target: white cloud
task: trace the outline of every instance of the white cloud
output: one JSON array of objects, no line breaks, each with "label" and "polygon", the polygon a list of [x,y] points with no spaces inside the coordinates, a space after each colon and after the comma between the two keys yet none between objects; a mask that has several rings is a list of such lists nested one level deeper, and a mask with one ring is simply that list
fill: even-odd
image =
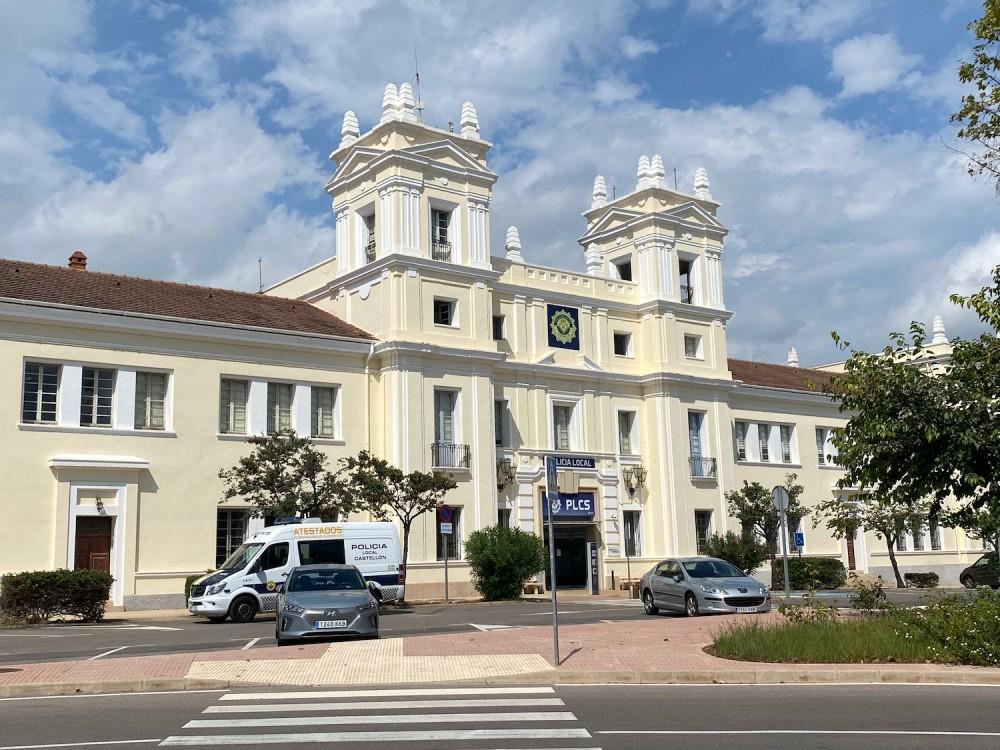
[{"label": "white cloud", "polygon": [[749,253],[736,256],[735,262],[730,265],[728,275],[729,279],[741,279],[765,271],[783,268],[787,268],[786,264],[782,263],[782,256],[777,253]]},{"label": "white cloud", "polygon": [[692,12],[710,17],[719,22],[727,21],[739,13],[748,13],[762,28],[762,36],[765,40],[774,42],[803,41],[827,41],[835,38],[862,18],[872,4],[871,0],[689,0],[689,7]]},{"label": "white cloud", "polygon": [[832,75],[842,81],[842,98],[874,93],[891,87],[920,62],[920,56],[905,54],[893,35],[868,33],[845,40],[834,48],[832,54]]},{"label": "white cloud", "polygon": [[111,96],[105,87],[90,83],[83,84],[71,81],[61,83],[59,90],[59,95],[63,102],[77,115],[108,132],[134,144],[143,144],[147,141],[145,120],[122,102]]},{"label": "white cloud", "polygon": [[636,59],[645,55],[656,53],[659,49],[659,45],[651,40],[643,38],[640,38],[629,35],[625,35],[621,41],[621,50],[623,55],[629,59]]}]

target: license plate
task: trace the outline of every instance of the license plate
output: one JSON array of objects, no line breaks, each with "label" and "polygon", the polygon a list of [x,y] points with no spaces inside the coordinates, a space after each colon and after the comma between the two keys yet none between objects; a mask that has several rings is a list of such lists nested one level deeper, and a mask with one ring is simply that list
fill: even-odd
[{"label": "license plate", "polygon": [[736,611],[738,613],[756,613],[757,611],[756,607],[738,607]]},{"label": "license plate", "polygon": [[347,620],[328,620],[324,621],[317,621],[315,626],[319,629],[326,629],[343,628],[347,627]]}]

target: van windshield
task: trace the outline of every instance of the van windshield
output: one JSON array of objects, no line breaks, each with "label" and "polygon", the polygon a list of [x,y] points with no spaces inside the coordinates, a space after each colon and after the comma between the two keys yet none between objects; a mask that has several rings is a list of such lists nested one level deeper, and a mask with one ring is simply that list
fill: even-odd
[{"label": "van windshield", "polygon": [[290,592],[321,591],[358,591],[366,588],[364,580],[358,571],[353,568],[338,569],[299,570],[294,573],[286,589]]},{"label": "van windshield", "polygon": [[232,571],[237,570],[242,570],[252,561],[263,546],[263,543],[244,543],[233,552],[220,567],[220,570]]}]

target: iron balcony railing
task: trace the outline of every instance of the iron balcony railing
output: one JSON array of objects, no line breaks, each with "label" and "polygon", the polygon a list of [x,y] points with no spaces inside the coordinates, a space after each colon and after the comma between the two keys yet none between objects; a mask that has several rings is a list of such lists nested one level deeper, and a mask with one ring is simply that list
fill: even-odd
[{"label": "iron balcony railing", "polygon": [[691,476],[697,478],[717,478],[717,459],[712,457],[696,456],[690,456],[689,459],[691,472]]},{"label": "iron balcony railing", "polygon": [[694,292],[693,286],[682,284],[680,286],[680,302],[687,304],[693,304]]},{"label": "iron balcony railing", "polygon": [[461,444],[446,442],[433,442],[431,446],[433,468],[470,468],[470,446],[466,444]]},{"label": "iron balcony railing", "polygon": [[434,240],[432,243],[432,257],[434,260],[447,261],[451,261],[452,253],[452,247],[450,242],[445,240]]},{"label": "iron balcony railing", "polygon": [[376,244],[375,240],[370,240],[366,245],[364,249],[365,253],[366,263],[373,263],[376,259]]}]

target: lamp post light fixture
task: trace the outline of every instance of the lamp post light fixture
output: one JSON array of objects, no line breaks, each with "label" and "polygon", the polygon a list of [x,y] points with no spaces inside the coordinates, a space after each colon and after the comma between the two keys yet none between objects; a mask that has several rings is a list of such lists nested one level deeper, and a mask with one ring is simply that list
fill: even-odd
[{"label": "lamp post light fixture", "polygon": [[622,470],[622,477],[630,497],[634,495],[637,490],[645,486],[647,471],[642,465],[636,466],[625,466]]},{"label": "lamp post light fixture", "polygon": [[502,492],[507,486],[513,483],[516,471],[513,466],[510,458],[498,458],[496,461],[496,479],[498,492]]}]

